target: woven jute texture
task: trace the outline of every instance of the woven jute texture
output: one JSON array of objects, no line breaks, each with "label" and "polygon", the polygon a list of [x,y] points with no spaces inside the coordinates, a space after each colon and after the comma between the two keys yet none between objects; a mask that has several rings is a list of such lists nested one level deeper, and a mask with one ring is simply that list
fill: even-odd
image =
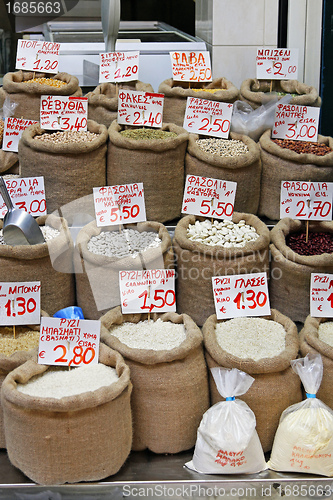
[{"label": "woven jute texture", "polygon": [[19,172],[19,165],[18,154],[13,152],[4,151],[0,148],[0,172],[2,175],[11,174],[18,174]]}]

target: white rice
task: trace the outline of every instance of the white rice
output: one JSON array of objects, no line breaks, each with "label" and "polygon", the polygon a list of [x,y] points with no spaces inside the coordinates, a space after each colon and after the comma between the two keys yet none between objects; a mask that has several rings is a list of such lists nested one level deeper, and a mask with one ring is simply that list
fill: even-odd
[{"label": "white rice", "polygon": [[325,322],[321,322],[318,328],[318,336],[320,340],[333,347],[333,323],[332,321],[329,321]]}]

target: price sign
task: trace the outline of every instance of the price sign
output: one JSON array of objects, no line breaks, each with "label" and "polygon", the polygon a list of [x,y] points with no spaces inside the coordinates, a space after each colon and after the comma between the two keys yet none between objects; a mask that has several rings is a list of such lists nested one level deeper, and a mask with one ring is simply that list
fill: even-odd
[{"label": "price sign", "polygon": [[229,135],[233,104],[201,99],[198,98],[188,97],[184,119],[183,127],[190,132],[199,134],[227,139]]},{"label": "price sign", "polygon": [[38,363],[48,365],[77,366],[81,365],[98,364],[100,333],[100,321],[75,319],[55,318],[51,318],[41,317],[40,336],[38,358]]},{"label": "price sign", "polygon": [[234,202],[236,193],[237,183],[235,182],[197,176],[187,175],[184,192],[182,208],[182,213],[205,216],[220,219],[227,219],[231,220],[234,210]]},{"label": "price sign", "polygon": [[44,41],[30,40],[18,40],[16,63],[16,69],[28,70],[47,73],[58,73],[58,66],[60,43]]},{"label": "price sign", "polygon": [[263,47],[257,49],[256,66],[256,75],[257,79],[281,80],[288,79],[297,80],[298,70],[298,49],[285,49],[287,48],[271,49]]},{"label": "price sign", "polygon": [[270,308],[266,272],[258,273],[226,276],[214,277],[212,278],[215,306],[217,319],[223,319],[236,317],[253,316],[261,316],[270,315]]},{"label": "price sign", "polygon": [[87,125],[88,97],[62,96],[41,96],[40,111],[40,122],[41,128],[55,130],[65,130],[87,131]]},{"label": "price sign", "polygon": [[128,52],[113,52],[100,54],[99,81],[100,83],[107,82],[122,82],[136,80],[138,79],[139,63],[139,51],[130,51]]},{"label": "price sign", "polygon": [[[24,210],[34,216],[46,215],[47,212],[44,183],[44,177],[21,178],[13,178],[5,179],[6,186],[14,206],[19,209]],[[7,212],[7,207],[0,194],[0,218],[3,218]]]},{"label": "price sign", "polygon": [[188,51],[182,52],[179,51],[175,52],[170,52],[173,79],[177,81],[202,82],[212,81],[212,73],[211,68],[210,55],[208,51]]},{"label": "price sign", "polygon": [[5,151],[18,152],[18,144],[24,130],[29,126],[39,122],[32,120],[27,120],[19,118],[7,117],[9,118],[5,118],[4,122],[3,142],[2,149]]},{"label": "price sign", "polygon": [[318,135],[318,125],[320,108],[316,107],[278,104],[276,107],[274,125],[272,132],[272,138],[287,139],[316,142]]},{"label": "price sign", "polygon": [[333,274],[313,273],[311,274],[310,297],[310,315],[313,317],[333,317]]},{"label": "price sign", "polygon": [[40,324],[40,282],[0,282],[0,325]]},{"label": "price sign", "polygon": [[308,220],[332,220],[332,205],[333,183],[317,182],[291,181],[281,181],[280,213],[280,218],[289,217],[293,219]]},{"label": "price sign", "polygon": [[175,271],[166,269],[154,269],[156,270],[119,271],[119,279],[121,302],[121,306],[123,314],[131,313],[154,312],[176,312],[175,282]]},{"label": "price sign", "polygon": [[120,124],[153,127],[161,127],[163,114],[164,96],[163,94],[159,94],[121,89],[118,96],[118,109],[117,122]]}]

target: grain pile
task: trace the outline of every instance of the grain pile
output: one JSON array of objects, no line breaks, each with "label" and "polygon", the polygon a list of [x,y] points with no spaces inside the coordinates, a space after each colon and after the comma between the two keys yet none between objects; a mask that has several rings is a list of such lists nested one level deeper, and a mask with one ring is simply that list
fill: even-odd
[{"label": "grain pile", "polygon": [[124,229],[121,233],[114,231],[103,231],[99,234],[91,237],[91,238],[87,245],[89,251],[97,255],[103,255],[109,257],[123,258],[130,255],[134,258],[138,256],[140,252],[144,252],[149,248],[158,248],[161,244],[161,240],[155,232],[142,231],[142,232],[132,229]]},{"label": "grain pile", "polygon": [[50,133],[44,133],[40,135],[35,135],[34,140],[41,141],[49,143],[58,144],[67,144],[76,143],[91,142],[97,138],[98,138],[98,134],[87,131],[76,131],[61,131]]},{"label": "grain pile", "polygon": [[140,129],[126,129],[120,132],[121,135],[125,137],[130,139],[139,140],[168,139],[177,137],[176,133],[169,131],[160,129],[146,128]]},{"label": "grain pile", "polygon": [[207,219],[203,221],[196,221],[195,224],[188,224],[187,235],[189,240],[202,243],[206,245],[215,246],[219,245],[226,248],[237,247],[244,247],[246,244],[259,238],[259,235],[254,227],[248,224],[242,219],[237,223],[227,220],[220,222],[217,220],[211,221]]},{"label": "grain pile", "polygon": [[249,149],[243,141],[232,139],[209,138],[207,139],[200,139],[196,140],[196,143],[201,150],[205,152],[210,154],[219,155],[225,157],[230,157],[239,156],[248,153]]},{"label": "grain pile", "polygon": [[[60,235],[60,231],[56,229],[49,226],[40,226],[40,228],[46,242],[47,242]],[[4,245],[6,244],[3,238],[3,231],[1,228],[0,233],[0,245]]]},{"label": "grain pile", "polygon": [[319,339],[332,347],[333,347],[333,323],[332,321],[328,321],[326,322],[322,322],[319,324],[318,331],[318,335]]},{"label": "grain pile", "polygon": [[0,327],[0,353],[7,357],[18,351],[28,351],[38,346],[40,331],[29,330],[26,326],[15,326],[15,337],[14,339],[13,328],[11,327]]},{"label": "grain pile", "polygon": [[22,83],[34,83],[45,84],[51,86],[51,87],[60,88],[67,84],[67,82],[60,80],[57,79],[40,77],[41,78],[35,78],[28,80],[26,80]]},{"label": "grain pile", "polygon": [[3,138],[4,126],[4,120],[0,119],[0,148],[2,145]]}]

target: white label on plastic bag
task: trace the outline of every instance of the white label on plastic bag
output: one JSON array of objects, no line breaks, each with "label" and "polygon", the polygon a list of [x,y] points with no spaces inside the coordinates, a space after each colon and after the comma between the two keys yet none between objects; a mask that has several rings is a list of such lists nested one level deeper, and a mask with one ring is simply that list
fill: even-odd
[{"label": "white label on plastic bag", "polygon": [[100,83],[107,82],[121,82],[138,80],[139,62],[139,51],[131,51],[127,52],[120,52],[100,53],[99,81]]},{"label": "white label on plastic bag", "polygon": [[119,124],[152,127],[161,127],[162,125],[164,98],[164,94],[159,94],[121,89],[118,96],[118,110],[117,121]]},{"label": "white label on plastic bag", "polygon": [[0,282],[0,325],[40,324],[40,293],[41,285],[39,281],[34,282]]},{"label": "white label on plastic bag", "polygon": [[[14,207],[19,209],[24,210],[34,216],[41,216],[47,214],[44,181],[44,176],[39,177],[21,178],[13,178],[5,179],[6,186]],[[7,212],[7,207],[0,194],[0,218],[3,218]]]},{"label": "white label on plastic bag", "polygon": [[310,298],[310,315],[313,317],[333,317],[333,274],[311,273]]},{"label": "white label on plastic bag", "polygon": [[190,132],[209,136],[223,138],[227,139],[229,135],[231,121],[231,117],[234,104],[196,98],[188,96],[187,101],[186,109],[184,117],[183,128]]},{"label": "white label on plastic bag", "polygon": [[41,96],[40,111],[40,124],[41,128],[52,130],[61,130],[65,131],[69,130],[86,131],[87,127],[88,97],[64,96],[50,96]]},{"label": "white label on plastic bag", "polygon": [[318,137],[318,125],[320,110],[321,109],[317,107],[303,106],[287,104],[277,104],[275,112],[274,126],[272,132],[272,138],[277,139],[286,139],[312,142],[316,142]]},{"label": "white label on plastic bag", "polygon": [[143,183],[99,187],[93,188],[96,223],[98,227],[105,226],[123,224],[142,222],[147,220],[146,216]]},{"label": "white label on plastic bag", "polygon": [[298,49],[283,48],[277,49],[263,47],[257,48],[256,65],[256,79],[273,80],[282,80],[286,79],[297,80],[298,70]]},{"label": "white label on plastic bag", "polygon": [[5,151],[18,152],[18,144],[21,137],[25,129],[29,126],[38,123],[37,121],[11,117],[7,117],[4,121],[3,141],[2,145],[2,149]]},{"label": "white label on plastic bag", "polygon": [[291,181],[281,181],[280,211],[280,219],[287,217],[294,219],[305,220],[332,220],[332,205],[333,183],[319,182]]},{"label": "white label on plastic bag", "polygon": [[18,40],[16,63],[16,69],[28,70],[47,73],[58,73],[59,53],[61,44],[54,42],[31,40]]},{"label": "white label on plastic bag", "polygon": [[174,80],[178,81],[199,82],[212,81],[212,75],[210,57],[210,53],[207,51],[179,51],[170,53],[172,68],[172,75]]}]

